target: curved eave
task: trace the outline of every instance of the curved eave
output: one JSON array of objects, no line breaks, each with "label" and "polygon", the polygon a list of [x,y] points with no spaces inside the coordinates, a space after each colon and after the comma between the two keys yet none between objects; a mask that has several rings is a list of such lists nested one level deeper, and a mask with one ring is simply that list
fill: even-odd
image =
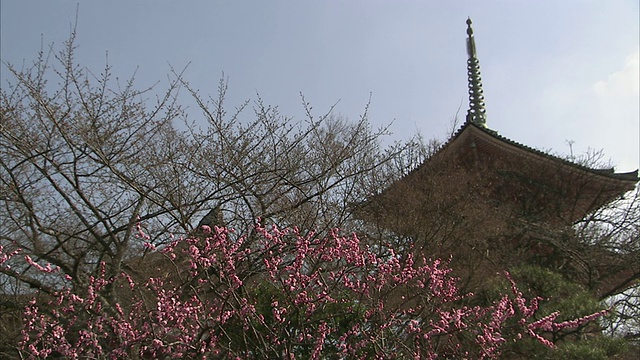
[{"label": "curved eave", "polygon": [[[471,131],[482,135],[482,137],[492,140],[492,142],[510,152],[525,154],[532,157],[561,164],[575,170],[626,183],[630,190],[634,188],[636,183],[640,180],[638,177],[638,170],[622,173],[616,173],[614,168],[604,169],[593,169],[544,152],[514,141],[505,137],[490,129],[479,126],[471,122],[466,122],[449,140],[446,144],[443,145],[433,157],[443,156],[447,149],[451,147],[456,147],[456,140],[460,138],[466,138],[466,132]],[[425,163],[430,161],[428,159]]]}]

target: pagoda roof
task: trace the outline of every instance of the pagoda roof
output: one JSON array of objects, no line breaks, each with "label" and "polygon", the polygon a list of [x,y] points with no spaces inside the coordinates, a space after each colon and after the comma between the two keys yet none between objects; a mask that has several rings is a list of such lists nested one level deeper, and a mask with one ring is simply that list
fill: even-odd
[{"label": "pagoda roof", "polygon": [[[466,121],[452,137],[431,156],[371,199],[380,197],[397,196],[399,190],[393,190],[403,183],[410,184],[416,181],[422,182],[423,176],[429,174],[437,174],[444,170],[457,172],[461,164],[468,164],[473,167],[460,171],[461,175],[469,171],[476,171],[484,177],[488,170],[500,176],[510,174],[528,179],[543,186],[568,192],[564,196],[575,196],[569,217],[572,221],[576,221],[593,211],[635,189],[638,182],[638,170],[630,172],[617,173],[614,168],[591,168],[533,148],[503,136],[481,124]],[[493,180],[485,178],[487,185],[492,186]]]},{"label": "pagoda roof", "polygon": [[625,182],[629,184],[631,190],[639,180],[638,174],[638,170],[620,173],[615,172],[615,168],[591,168],[545,152],[515,141],[501,135],[496,131],[480,125],[467,121],[454,134],[436,153],[433,157],[437,157],[441,153],[445,152],[449,148],[457,147],[458,138],[462,140],[473,134],[480,137],[489,142],[494,146],[498,146],[504,151],[512,152],[527,156],[531,158],[544,161],[549,161],[561,165],[565,168],[588,173],[604,178]]}]

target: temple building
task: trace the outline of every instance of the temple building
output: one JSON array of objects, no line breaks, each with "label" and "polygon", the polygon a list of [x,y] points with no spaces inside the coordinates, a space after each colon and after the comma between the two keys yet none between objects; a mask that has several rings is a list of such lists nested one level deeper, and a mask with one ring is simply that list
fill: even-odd
[{"label": "temple building", "polygon": [[[599,297],[605,297],[638,282],[640,271],[629,266],[630,262],[638,262],[638,253],[614,253],[601,247],[591,246],[576,234],[576,224],[636,187],[639,172],[617,173],[612,169],[590,168],[537,150],[502,136],[488,126],[480,72],[471,20],[467,19],[467,32],[469,107],[464,123],[451,138],[423,163],[369,201],[365,208],[364,215],[378,227],[406,239],[406,246],[428,257],[452,257],[452,267],[466,269],[461,278],[473,282],[526,262],[550,268],[593,291]],[[455,267],[455,262],[464,262],[464,267]]]}]

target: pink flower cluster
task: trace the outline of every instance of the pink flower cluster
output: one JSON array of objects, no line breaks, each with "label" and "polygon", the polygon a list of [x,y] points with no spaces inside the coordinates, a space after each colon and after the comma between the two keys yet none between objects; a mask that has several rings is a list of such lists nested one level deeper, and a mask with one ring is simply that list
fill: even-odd
[{"label": "pink flower cluster", "polygon": [[[22,347],[26,357],[43,358],[55,353],[70,358],[186,357],[319,359],[331,355],[348,358],[371,358],[386,359],[405,357],[436,359],[440,357],[497,358],[504,343],[530,336],[549,346],[554,346],[539,333],[582,325],[603,314],[599,313],[571,321],[556,323],[557,313],[535,320],[539,299],[525,300],[510,277],[513,291],[489,307],[465,306],[463,300],[472,294],[460,294],[448,263],[398,255],[391,249],[373,249],[363,244],[355,234],[343,236],[336,230],[324,237],[302,233],[297,229],[282,229],[257,225],[252,236],[241,237],[225,228],[204,229],[200,234],[177,241],[159,251],[176,272],[135,282],[127,273],[107,278],[104,264],[86,289],[65,289],[47,304],[30,303],[25,311]],[[506,331],[509,319],[517,325],[519,329]],[[38,267],[41,271],[50,272],[48,267]]]},{"label": "pink flower cluster", "polygon": [[10,269],[10,267],[7,263],[7,265],[4,264],[7,262],[21,251],[21,249],[17,249],[13,251],[7,253],[4,249],[4,246],[0,245],[0,266]]}]

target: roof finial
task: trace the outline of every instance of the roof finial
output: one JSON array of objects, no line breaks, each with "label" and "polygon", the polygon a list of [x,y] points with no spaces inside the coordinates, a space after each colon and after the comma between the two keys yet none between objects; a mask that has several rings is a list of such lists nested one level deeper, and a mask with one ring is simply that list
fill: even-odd
[{"label": "roof finial", "polygon": [[477,125],[482,127],[486,127],[486,112],[483,93],[480,71],[479,62],[476,56],[476,52],[475,41],[473,35],[473,30],[471,27],[472,22],[469,17],[466,22],[467,24],[467,45],[468,59],[467,63],[468,75],[469,101],[469,107],[466,120],[468,122],[472,122]]}]

